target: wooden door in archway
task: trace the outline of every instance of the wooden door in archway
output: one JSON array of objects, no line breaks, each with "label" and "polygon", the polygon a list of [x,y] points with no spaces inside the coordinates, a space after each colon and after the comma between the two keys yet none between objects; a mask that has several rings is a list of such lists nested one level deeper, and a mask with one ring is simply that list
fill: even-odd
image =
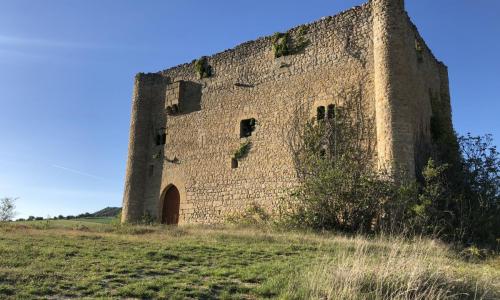
[{"label": "wooden door in archway", "polygon": [[162,223],[169,225],[174,225],[178,224],[179,219],[180,199],[180,195],[178,189],[172,185],[165,194],[163,203],[162,216]]}]

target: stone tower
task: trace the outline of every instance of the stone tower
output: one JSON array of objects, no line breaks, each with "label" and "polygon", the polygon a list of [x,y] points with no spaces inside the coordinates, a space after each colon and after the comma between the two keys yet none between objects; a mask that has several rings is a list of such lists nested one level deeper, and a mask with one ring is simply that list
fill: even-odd
[{"label": "stone tower", "polygon": [[149,154],[151,150],[150,140],[152,123],[151,116],[154,103],[161,103],[161,96],[159,93],[163,88],[165,80],[162,76],[155,74],[145,74],[139,73],[135,78],[132,103],[130,133],[127,166],[126,171],[123,206],[122,211],[122,222],[130,222],[138,220],[142,217],[144,211],[143,198],[146,192]]},{"label": "stone tower", "polygon": [[408,47],[406,41],[406,15],[404,7],[404,0],[372,0],[373,14],[373,32],[374,74],[375,100],[377,136],[377,144],[379,167],[386,169],[390,172],[398,168],[403,168],[411,177],[415,173],[410,171],[415,170],[414,159],[414,142],[413,125],[409,116],[411,112],[412,91],[409,85],[412,80],[409,63],[411,59],[412,51]]},{"label": "stone tower", "polygon": [[[294,160],[286,144],[286,132],[300,111],[303,119],[335,118],[335,110],[341,108],[353,94],[367,119],[373,120],[374,133],[369,139],[376,150],[373,158],[380,169],[389,171],[397,178],[396,172],[403,169],[409,178],[415,178],[426,161],[436,138],[453,134],[447,67],[433,55],[406,12],[403,0],[372,0],[337,15],[293,28],[277,37],[263,37],[217,54],[155,73],[137,75],[134,85],[128,155],[123,204],[122,222],[136,222],[146,215],[167,224],[198,223],[215,223],[224,221],[225,216],[246,209],[251,203],[270,208],[275,200],[287,194],[298,182]],[[285,41],[290,48],[285,55],[276,55],[277,43]],[[244,145],[251,145],[241,157],[237,155]]]}]

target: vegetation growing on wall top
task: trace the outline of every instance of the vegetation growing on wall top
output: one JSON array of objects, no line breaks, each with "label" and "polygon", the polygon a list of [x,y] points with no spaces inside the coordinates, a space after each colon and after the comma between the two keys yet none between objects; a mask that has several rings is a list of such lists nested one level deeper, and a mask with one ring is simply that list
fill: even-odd
[{"label": "vegetation growing on wall top", "polygon": [[295,38],[291,36],[290,32],[282,33],[278,32],[274,34],[273,39],[273,49],[275,58],[278,58],[284,56],[296,54],[302,51],[308,46],[310,41],[305,37],[307,33],[307,28],[304,24],[298,28]]},{"label": "vegetation growing on wall top", "polygon": [[195,69],[200,79],[205,78],[211,77],[212,75],[212,67],[208,64],[208,60],[205,56],[195,61]]},{"label": "vegetation growing on wall top", "polygon": [[142,72],[140,72],[135,75],[135,79],[138,80],[143,76],[146,74]]},{"label": "vegetation growing on wall top", "polygon": [[290,41],[289,40],[289,34],[287,33],[282,33],[278,32],[274,34],[273,39],[273,49],[275,58],[277,58],[288,55],[290,54],[289,45]]}]

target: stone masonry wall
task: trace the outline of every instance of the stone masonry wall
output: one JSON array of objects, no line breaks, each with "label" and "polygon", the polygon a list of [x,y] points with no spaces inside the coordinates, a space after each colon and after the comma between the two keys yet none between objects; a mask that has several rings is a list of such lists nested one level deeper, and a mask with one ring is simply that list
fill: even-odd
[{"label": "stone masonry wall", "polygon": [[[362,89],[367,108],[373,114],[371,35],[371,10],[360,7],[334,17],[329,17],[308,26],[306,37],[311,43],[302,53],[274,59],[272,37],[267,37],[241,45],[236,48],[207,58],[213,70],[213,77],[200,80],[193,63],[167,70],[161,73],[173,81],[184,80],[202,84],[201,110],[167,118],[167,139],[165,154],[167,158],[179,158],[179,163],[164,163],[161,188],[145,200],[145,206],[151,213],[160,212],[161,197],[158,193],[171,184],[177,185],[181,193],[180,223],[209,223],[222,221],[226,214],[244,209],[253,202],[269,207],[279,197],[283,196],[296,182],[292,159],[284,140],[283,132],[297,106],[304,102],[313,109],[317,106],[339,102],[338,94],[347,89]],[[256,118],[256,128],[250,138],[252,145],[250,151],[235,170],[231,168],[231,158],[244,140],[240,138],[240,120]],[[294,37],[299,29],[295,27],[290,33]]]},{"label": "stone masonry wall", "polygon": [[[377,143],[386,143],[379,148],[378,158],[398,159],[414,169],[424,158],[419,157],[428,146],[430,139],[431,93],[443,94],[447,87],[446,68],[436,60],[405,13],[399,13],[393,21],[397,22],[399,42],[380,46],[381,41],[391,41],[394,32],[389,31],[386,37],[380,37],[380,32],[386,30],[382,16],[387,13],[387,5],[402,4],[402,0],[373,0],[364,5],[307,25],[305,37],[310,44],[298,54],[274,58],[272,37],[266,37],[246,43],[207,58],[207,62],[212,68],[212,77],[200,79],[194,61],[157,73],[140,76],[135,88],[125,192],[123,221],[137,221],[140,215],[149,214],[161,220],[165,191],[173,184],[180,192],[179,223],[215,223],[223,221],[226,215],[242,210],[254,202],[269,208],[297,182],[292,157],[287,147],[284,134],[298,109],[305,108],[313,117],[317,107],[332,104],[342,106],[343,96],[347,91],[359,91],[362,97],[362,106],[368,116],[377,121]],[[232,168],[233,153],[248,139],[252,145],[247,156],[239,161],[238,168]],[[257,125],[249,138],[240,138],[240,120],[255,118]],[[383,55],[400,53],[395,65],[403,71],[386,70],[395,67],[394,62]],[[289,31],[291,38],[296,40],[305,27],[296,27]],[[172,113],[172,105],[178,100],[180,113]],[[164,133],[166,137],[166,144],[157,141]],[[405,74],[399,82],[392,76]]]}]

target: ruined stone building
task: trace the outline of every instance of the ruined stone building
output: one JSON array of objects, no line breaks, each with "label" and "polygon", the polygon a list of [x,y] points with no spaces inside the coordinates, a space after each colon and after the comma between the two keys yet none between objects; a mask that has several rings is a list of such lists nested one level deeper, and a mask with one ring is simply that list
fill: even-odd
[{"label": "ruined stone building", "polygon": [[[452,128],[447,67],[435,58],[406,13],[403,0],[372,0],[367,3],[333,16],[291,29],[287,32],[244,43],[229,50],[155,73],[136,75],[133,96],[129,148],[122,215],[122,222],[135,222],[147,214],[166,224],[221,222],[228,213],[244,209],[250,203],[269,205],[293,186],[297,179],[291,155],[284,144],[283,131],[299,103],[307,103],[312,115],[322,118],[337,106],[342,107],[341,91],[358,88],[363,98],[363,110],[374,119],[377,162],[379,166],[403,166],[413,177],[419,164],[420,149],[431,141],[432,118],[439,113],[447,128]],[[242,158],[241,151],[248,151]]]}]

